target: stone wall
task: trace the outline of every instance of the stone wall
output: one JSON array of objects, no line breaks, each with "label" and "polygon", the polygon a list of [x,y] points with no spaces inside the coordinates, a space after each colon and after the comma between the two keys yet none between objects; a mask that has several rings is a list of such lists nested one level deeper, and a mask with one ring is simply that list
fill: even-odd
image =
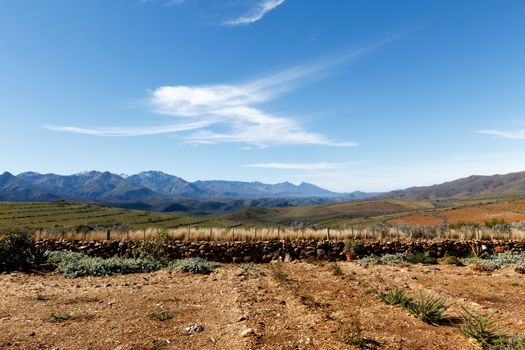
[{"label": "stone wall", "polygon": [[[298,260],[313,259],[330,261],[345,260],[344,242],[336,241],[299,240],[292,241],[283,240],[279,241],[258,241],[254,242],[236,241],[205,241],[201,242],[169,241],[164,247],[172,259],[199,257],[210,260],[226,263],[250,262],[267,263],[273,260]],[[463,257],[469,256],[474,246],[489,253],[505,251],[525,252],[525,241],[466,241],[450,240],[432,241],[428,240],[408,241],[367,241],[363,240],[357,251],[358,256],[377,255],[422,251],[430,256],[438,258],[448,255]],[[131,257],[134,249],[141,245],[141,241],[89,241],[67,240],[37,240],[36,245],[49,250],[67,250],[84,253],[90,256],[95,256],[107,258],[116,256]]]}]

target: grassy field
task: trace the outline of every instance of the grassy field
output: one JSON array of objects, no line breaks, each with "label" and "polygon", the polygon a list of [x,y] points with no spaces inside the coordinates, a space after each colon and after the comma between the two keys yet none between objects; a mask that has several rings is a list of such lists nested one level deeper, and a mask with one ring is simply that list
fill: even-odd
[{"label": "grassy field", "polygon": [[[494,233],[480,232],[448,231],[437,234],[431,229],[417,231],[417,227],[437,227],[441,225],[475,224],[483,226],[488,220],[500,220],[508,224],[525,221],[525,198],[513,199],[456,200],[449,202],[444,201],[381,199],[315,206],[280,208],[246,208],[230,214],[204,216],[158,213],[86,204],[78,204],[66,202],[34,203],[20,203],[0,202],[0,230],[7,230],[28,228],[54,236],[60,235],[65,238],[104,239],[107,229],[112,230],[112,237],[132,239],[150,236],[160,229],[168,229],[172,238],[189,239],[244,239],[317,238],[394,238],[428,237],[473,238],[480,234],[495,238]],[[525,231],[513,229],[513,237],[504,232],[502,238],[523,237]],[[406,231],[409,225],[413,232]]]},{"label": "grassy field", "polygon": [[194,225],[202,227],[213,226],[211,227],[232,225],[228,221],[211,217],[202,217],[183,215],[157,213],[86,204],[77,204],[65,202],[35,203],[22,203],[0,202],[0,228],[7,229],[24,228],[47,229],[59,227],[68,228],[80,228],[80,226],[121,226],[131,229],[160,228],[170,228]]}]

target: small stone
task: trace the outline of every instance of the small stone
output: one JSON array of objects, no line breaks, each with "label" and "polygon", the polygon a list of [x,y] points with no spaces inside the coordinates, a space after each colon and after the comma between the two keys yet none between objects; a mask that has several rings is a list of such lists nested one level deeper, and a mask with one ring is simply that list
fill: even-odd
[{"label": "small stone", "polygon": [[204,332],[205,329],[203,325],[201,324],[189,324],[186,328],[185,330],[188,335],[195,333],[200,333]]},{"label": "small stone", "polygon": [[251,328],[245,328],[245,329],[241,331],[240,335],[243,337],[250,337],[256,335],[256,333],[255,329]]}]

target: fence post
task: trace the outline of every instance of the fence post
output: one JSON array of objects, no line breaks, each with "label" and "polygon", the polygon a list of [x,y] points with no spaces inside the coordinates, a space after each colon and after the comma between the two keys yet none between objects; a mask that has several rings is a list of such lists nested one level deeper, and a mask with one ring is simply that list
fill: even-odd
[{"label": "fence post", "polygon": [[146,237],[146,228],[143,228],[143,238],[145,241]]},{"label": "fence post", "polygon": [[109,241],[111,238],[111,233],[109,228],[106,233],[106,239]]},{"label": "fence post", "polygon": [[327,240],[330,241],[330,228],[327,228]]},{"label": "fence post", "polygon": [[210,227],[210,230],[209,241],[212,241],[213,233],[213,227]]},{"label": "fence post", "polygon": [[278,226],[277,235],[277,239],[280,240],[280,226]]},{"label": "fence post", "polygon": [[235,239],[235,228],[232,228],[232,232],[231,239],[233,242]]}]

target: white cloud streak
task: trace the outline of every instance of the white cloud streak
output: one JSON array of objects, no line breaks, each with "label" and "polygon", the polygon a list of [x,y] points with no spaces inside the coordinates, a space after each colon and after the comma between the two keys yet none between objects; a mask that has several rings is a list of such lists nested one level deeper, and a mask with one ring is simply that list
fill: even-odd
[{"label": "white cloud streak", "polygon": [[518,129],[520,130],[511,131],[489,130],[482,130],[478,131],[479,134],[483,134],[488,135],[495,136],[507,139],[518,140],[525,140],[525,129]]},{"label": "white cloud streak", "polygon": [[345,162],[338,162],[334,163],[322,162],[316,163],[262,163],[248,164],[244,167],[255,168],[275,169],[288,170],[306,170],[310,171],[321,170],[340,169],[346,167],[353,163]]},{"label": "white cloud streak", "polygon": [[248,12],[239,17],[225,21],[224,20],[223,25],[235,26],[246,25],[254,23],[262,19],[267,13],[271,11],[285,2],[285,0],[264,0],[257,3],[255,7]]},{"label": "white cloud streak", "polygon": [[49,130],[65,132],[69,132],[88,135],[111,137],[124,137],[141,136],[162,134],[179,132],[198,129],[210,125],[209,122],[203,121],[197,121],[199,122],[180,124],[159,126],[147,128],[112,128],[102,129],[92,128],[94,129],[86,128],[82,128],[70,126],[44,126]]},{"label": "white cloud streak", "polygon": [[181,133],[184,141],[190,143],[210,144],[230,142],[263,148],[276,145],[311,145],[341,147],[351,147],[358,146],[357,142],[335,140],[320,133],[305,130],[296,119],[267,112],[262,109],[262,105],[280,97],[295,87],[318,77],[329,69],[357,58],[367,52],[395,39],[395,36],[344,54],[310,64],[303,65],[258,79],[237,84],[223,84],[188,86],[183,85],[163,86],[154,89],[146,100],[147,106],[152,113],[174,117],[176,121],[163,126],[137,128],[82,128],[75,126],[47,126],[51,130],[101,136],[135,136],[172,133]]}]

